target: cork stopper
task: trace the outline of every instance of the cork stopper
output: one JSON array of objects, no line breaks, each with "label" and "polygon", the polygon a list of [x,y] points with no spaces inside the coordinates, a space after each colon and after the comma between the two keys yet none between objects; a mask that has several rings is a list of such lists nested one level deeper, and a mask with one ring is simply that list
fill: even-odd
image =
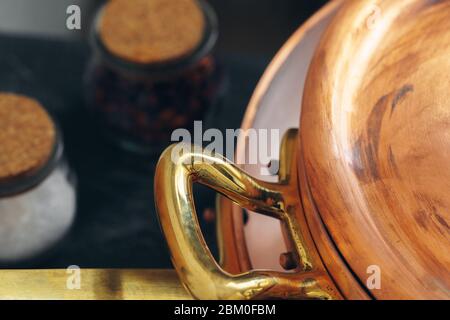
[{"label": "cork stopper", "polygon": [[0,184],[12,181],[20,177],[31,175],[43,167],[50,158],[54,149],[56,138],[56,130],[51,118],[41,105],[36,101],[27,97],[14,94],[0,93]]},{"label": "cork stopper", "polygon": [[146,64],[160,63],[178,59],[191,54],[200,44],[203,38],[206,23],[204,14],[197,0],[110,0],[105,6],[99,24],[99,35],[102,42],[109,52],[118,57],[135,63]]}]

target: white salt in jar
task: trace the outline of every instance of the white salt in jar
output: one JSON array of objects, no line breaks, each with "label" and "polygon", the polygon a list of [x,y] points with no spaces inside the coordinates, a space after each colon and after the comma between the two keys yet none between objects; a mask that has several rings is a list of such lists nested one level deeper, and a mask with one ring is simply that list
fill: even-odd
[{"label": "white salt in jar", "polygon": [[74,184],[68,167],[63,156],[63,144],[59,131],[49,115],[37,101],[26,97],[13,94],[0,93],[0,265],[12,265],[37,258],[47,252],[62,240],[73,223],[76,210],[76,194]]}]

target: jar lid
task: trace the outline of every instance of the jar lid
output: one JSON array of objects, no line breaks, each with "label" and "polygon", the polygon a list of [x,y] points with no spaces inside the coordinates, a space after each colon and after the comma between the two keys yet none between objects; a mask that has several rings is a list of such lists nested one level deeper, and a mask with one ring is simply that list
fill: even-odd
[{"label": "jar lid", "polygon": [[179,0],[175,1],[159,0],[115,0],[108,2],[105,6],[99,22],[99,33],[101,40],[109,52],[123,59],[131,62],[145,64],[160,63],[177,59],[191,54],[199,45],[203,38],[206,24],[204,14],[197,0]]},{"label": "jar lid", "polygon": [[47,175],[50,164],[57,153],[58,137],[57,131],[54,123],[49,115],[40,103],[28,97],[15,94],[5,93],[0,93],[0,196],[3,196],[24,191],[41,181],[42,177]]},{"label": "jar lid", "polygon": [[[103,40],[101,34],[101,23],[105,14],[105,9],[110,3],[109,1],[98,13],[94,21],[91,31],[91,43],[96,53],[105,64],[127,75],[142,77],[167,78],[179,73],[189,67],[197,64],[203,58],[213,50],[218,38],[218,23],[216,13],[206,0],[196,0],[195,2],[199,7],[204,19],[204,25],[201,40],[192,52],[186,52],[184,56],[177,57],[170,60],[154,60],[153,62],[143,63],[125,59],[115,54],[108,49]],[[123,2],[120,0],[113,0],[116,2]]]}]

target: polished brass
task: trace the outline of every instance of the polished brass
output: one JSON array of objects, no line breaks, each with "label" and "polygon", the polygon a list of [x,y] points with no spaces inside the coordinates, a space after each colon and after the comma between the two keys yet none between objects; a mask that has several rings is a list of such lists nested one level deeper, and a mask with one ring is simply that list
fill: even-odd
[{"label": "polished brass", "polygon": [[180,283],[174,270],[115,269],[80,269],[80,289],[70,286],[72,274],[63,269],[53,270],[0,270],[0,300],[31,300],[35,299],[42,300],[169,300],[190,299],[191,297]]},{"label": "polished brass", "polygon": [[[311,299],[325,299],[340,298],[340,295],[325,271],[317,266],[305,244],[301,228],[297,220],[297,215],[300,208],[296,175],[296,152],[297,130],[290,130],[285,136],[281,148],[279,183],[268,183],[251,177],[220,155],[212,155],[198,148],[185,145],[173,145],[166,150],[161,157],[157,167],[155,181],[155,197],[161,225],[172,254],[172,260],[182,282],[195,298],[206,299],[298,298]],[[285,273],[270,271],[252,271],[237,275],[232,275],[224,271],[214,259],[201,233],[194,205],[192,186],[197,182],[210,187],[247,209],[279,219],[285,227],[291,239],[292,246],[300,266],[295,272]],[[175,157],[180,149],[192,150]]]}]

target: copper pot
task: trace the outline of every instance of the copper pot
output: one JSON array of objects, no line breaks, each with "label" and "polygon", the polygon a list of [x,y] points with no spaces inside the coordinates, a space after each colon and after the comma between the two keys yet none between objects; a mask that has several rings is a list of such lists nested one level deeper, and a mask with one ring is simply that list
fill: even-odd
[{"label": "copper pot", "polygon": [[[173,162],[170,155],[173,146],[163,154],[157,168],[155,183],[156,200],[162,226],[170,248],[174,265],[182,282],[195,298],[244,299],[254,298],[381,299],[450,299],[450,234],[449,230],[450,188],[450,110],[447,105],[450,40],[450,1],[400,0],[332,1],[302,26],[279,53],[258,86],[243,123],[243,128],[261,127],[276,128],[286,132],[280,151],[280,169],[277,183],[250,176],[246,167],[239,168],[220,156],[212,157],[196,150]],[[220,231],[224,256],[222,267],[212,258],[199,229],[192,197],[192,185],[195,181],[210,186],[232,201],[221,200]],[[282,272],[259,251],[256,256],[251,247],[265,237],[287,252],[281,256],[282,267],[291,271]],[[278,224],[251,217],[251,228],[243,226],[241,210],[237,206],[280,220],[284,236],[274,236]],[[273,265],[273,271],[252,270],[253,263]],[[371,288],[370,275],[372,271],[380,277],[379,283]],[[242,140],[237,153],[246,152]],[[287,130],[290,125],[301,129]]]}]

